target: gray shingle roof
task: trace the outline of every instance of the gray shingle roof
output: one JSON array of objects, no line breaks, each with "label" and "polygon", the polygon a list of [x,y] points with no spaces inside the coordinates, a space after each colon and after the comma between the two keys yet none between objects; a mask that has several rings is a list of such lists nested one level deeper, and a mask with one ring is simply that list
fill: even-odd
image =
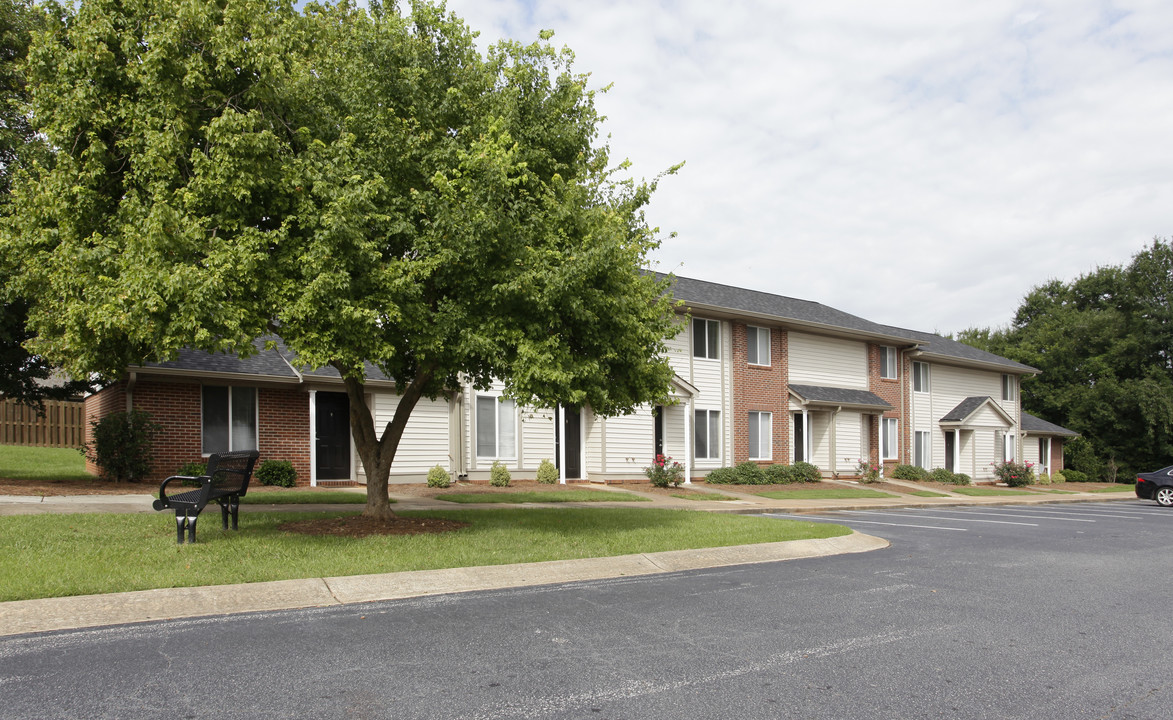
[{"label": "gray shingle roof", "polygon": [[988,396],[971,396],[962,401],[962,402],[940,418],[940,422],[959,422],[964,420],[968,417],[982,405],[988,401],[992,403],[992,399]]},{"label": "gray shingle roof", "polygon": [[[311,370],[298,361],[296,354],[286,346],[280,338],[275,336],[266,336],[253,341],[258,352],[244,359],[233,353],[209,353],[199,350],[181,349],[176,360],[159,363],[146,363],[145,367],[193,373],[217,373],[259,376],[297,381],[299,372],[307,378],[340,379],[340,375],[336,369],[330,366]],[[366,367],[366,379],[371,380],[389,381],[385,374],[367,362]],[[277,346],[272,349],[266,349],[265,344],[271,341]]]},{"label": "gray shingle roof", "polygon": [[870,391],[831,387],[794,384],[790,384],[789,389],[805,401],[811,402],[871,407],[879,409],[892,409],[891,405]]},{"label": "gray shingle roof", "polygon": [[1024,432],[1037,435],[1047,434],[1051,435],[1073,437],[1078,437],[1079,433],[1062,427],[1037,417],[1023,410],[1021,420],[1021,426]]},{"label": "gray shingle roof", "polygon": [[[1009,372],[1022,373],[1039,372],[1034,368],[1014,361],[935,334],[879,324],[816,302],[804,300],[726,285],[676,276],[672,294],[687,305],[701,305],[735,312],[739,311],[776,318],[781,324],[789,321],[866,334],[880,338],[903,339],[908,345],[919,344],[926,354],[962,361],[1000,366]],[[656,272],[657,279],[663,279],[666,275]]]}]

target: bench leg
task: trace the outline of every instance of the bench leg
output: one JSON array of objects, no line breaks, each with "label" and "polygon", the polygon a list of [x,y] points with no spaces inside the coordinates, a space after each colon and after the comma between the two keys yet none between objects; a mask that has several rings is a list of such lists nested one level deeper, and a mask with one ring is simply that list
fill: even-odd
[{"label": "bench leg", "polygon": [[234,531],[238,529],[238,522],[239,500],[238,496],[233,496],[229,499],[229,503],[231,512],[231,527]]},{"label": "bench leg", "polygon": [[196,539],[196,523],[198,519],[198,514],[188,518],[188,543],[195,543]]},{"label": "bench leg", "polygon": [[[223,499],[217,501],[220,507],[222,518],[222,529],[228,529],[229,525],[228,524],[229,510],[228,501]],[[234,517],[233,528],[235,530],[235,519]]]},{"label": "bench leg", "polygon": [[185,528],[187,521],[187,515],[185,510],[181,516],[181,511],[178,509],[175,510],[177,529],[177,544],[184,544]]}]

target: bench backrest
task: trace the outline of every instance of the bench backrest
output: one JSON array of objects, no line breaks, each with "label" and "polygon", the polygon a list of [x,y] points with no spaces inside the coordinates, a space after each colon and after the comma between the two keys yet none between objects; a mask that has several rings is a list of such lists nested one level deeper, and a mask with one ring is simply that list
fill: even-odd
[{"label": "bench backrest", "polygon": [[211,455],[208,460],[206,474],[211,477],[211,485],[213,490],[222,493],[229,492],[243,496],[246,492],[253,469],[259,454],[255,449],[250,451],[236,451]]}]

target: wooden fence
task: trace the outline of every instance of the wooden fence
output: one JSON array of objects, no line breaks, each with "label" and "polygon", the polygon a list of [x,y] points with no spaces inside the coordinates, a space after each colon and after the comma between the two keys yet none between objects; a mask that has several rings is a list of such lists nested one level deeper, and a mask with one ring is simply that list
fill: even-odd
[{"label": "wooden fence", "polygon": [[80,448],[84,443],[85,427],[85,416],[84,403],[76,401],[45,401],[45,412],[43,416],[38,415],[37,410],[10,399],[1,399],[0,404],[0,444],[31,446]]}]

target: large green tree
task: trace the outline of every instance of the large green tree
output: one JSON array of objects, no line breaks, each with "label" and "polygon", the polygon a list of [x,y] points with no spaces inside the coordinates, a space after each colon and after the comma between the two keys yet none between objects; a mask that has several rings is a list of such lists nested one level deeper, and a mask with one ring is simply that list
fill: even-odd
[{"label": "large green tree", "polygon": [[959,334],[959,339],[1041,369],[1040,375],[1023,383],[1022,402],[1027,410],[1082,433],[1095,455],[1084,454],[1084,469],[1124,478],[1173,463],[1173,248],[1168,241],[1157,237],[1150,245],[1135,255],[1127,266],[1105,266],[1068,282],[1054,280],[1033,289],[1022,302],[1012,323],[1005,329],[971,329]]},{"label": "large green tree", "polygon": [[[535,44],[501,43],[480,54],[464,22],[423,1],[399,8],[310,5],[300,13],[287,3],[258,0],[87,0],[36,42],[30,54],[33,118],[55,149],[55,163],[27,171],[15,184],[18,205],[3,242],[24,270],[22,288],[39,300],[30,315],[38,350],[74,371],[116,375],[135,363],[168,358],[183,346],[248,353],[255,338],[276,331],[308,366],[337,368],[350,398],[353,436],[368,479],[367,515],[390,517],[386,482],[404,428],[415,403],[470,381],[480,388],[499,377],[516,400],[529,405],[589,404],[597,414],[617,414],[665,397],[672,372],[661,355],[674,318],[669,288],[640,270],[657,241],[642,214],[655,184],[615,180],[586,75],[573,73],[570,52],[553,50],[546,34]],[[392,422],[376,429],[364,389],[365,362],[396,379],[402,396]]]},{"label": "large green tree", "polygon": [[[11,179],[21,166],[38,161],[47,162],[51,159],[45,144],[33,130],[28,111],[29,96],[24,75],[24,65],[33,31],[43,25],[46,14],[26,0],[0,0],[0,213],[7,211]],[[24,344],[33,337],[27,328],[28,300],[14,295],[9,278],[14,268],[0,261],[0,395],[34,406],[43,407],[43,400],[67,398],[91,390],[91,383],[82,381],[55,381],[53,366],[44,358],[29,352]]]}]

